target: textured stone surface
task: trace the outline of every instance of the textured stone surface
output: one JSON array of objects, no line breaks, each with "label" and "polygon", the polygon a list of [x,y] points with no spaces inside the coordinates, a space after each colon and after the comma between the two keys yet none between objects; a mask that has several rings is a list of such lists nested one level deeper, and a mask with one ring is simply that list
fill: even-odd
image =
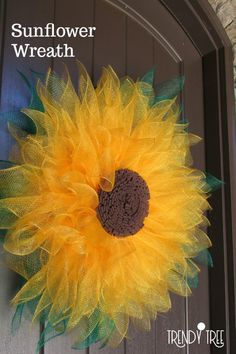
[{"label": "textured stone surface", "polygon": [[234,83],[235,91],[235,98],[236,96],[236,0],[209,0],[209,1],[216,13],[227,33],[231,41],[233,46],[234,58],[234,79],[235,85]]},{"label": "textured stone surface", "polygon": [[219,6],[217,13],[218,16],[222,23],[224,27],[225,28],[226,28],[231,24],[233,23],[235,16],[234,9],[232,5],[227,2],[223,4],[221,5],[223,6]]},{"label": "textured stone surface", "polygon": [[210,3],[215,11],[217,11],[217,10],[219,7],[220,6],[231,1],[227,0],[209,0]]}]

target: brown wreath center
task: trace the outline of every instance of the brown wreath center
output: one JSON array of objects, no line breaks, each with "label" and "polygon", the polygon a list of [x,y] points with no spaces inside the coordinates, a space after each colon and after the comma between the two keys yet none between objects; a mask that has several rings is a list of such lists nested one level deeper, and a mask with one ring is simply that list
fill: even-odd
[{"label": "brown wreath center", "polygon": [[110,235],[124,237],[134,235],[144,226],[144,220],[149,211],[149,203],[150,195],[148,187],[143,178],[136,172],[126,169],[121,169],[116,171],[115,176],[115,183],[112,191],[106,192],[100,189],[98,192],[99,198],[99,204],[97,208],[97,215],[103,227]]}]

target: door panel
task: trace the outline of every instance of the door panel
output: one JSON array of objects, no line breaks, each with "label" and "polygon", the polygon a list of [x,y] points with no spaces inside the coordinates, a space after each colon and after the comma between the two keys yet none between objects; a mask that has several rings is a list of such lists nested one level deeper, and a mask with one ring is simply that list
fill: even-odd
[{"label": "door panel", "polygon": [[[27,74],[31,68],[36,71],[45,72],[50,65],[57,73],[63,70],[63,62],[67,65],[72,76],[73,82],[77,86],[77,68],[74,59],[69,58],[58,59],[16,58],[12,50],[11,26],[15,21],[25,26],[44,26],[49,22],[54,22],[56,26],[95,26],[97,30],[94,38],[66,38],[56,39],[44,38],[30,39],[31,44],[47,46],[67,43],[74,48],[75,55],[86,67],[95,85],[100,75],[103,66],[111,65],[120,76],[129,75],[135,80],[156,65],[157,70],[155,81],[159,83],[179,75],[185,75],[185,84],[184,89],[179,98],[180,103],[183,109],[183,115],[190,123],[189,131],[204,138],[205,136],[202,55],[177,20],[159,0],[128,0],[124,2],[120,0],[65,0],[45,0],[34,2],[30,0],[21,0],[20,5],[18,0],[7,0],[5,4],[5,23],[3,35],[2,77],[1,90],[1,111],[7,111],[26,106],[29,96],[22,80],[17,72],[19,70]],[[137,332],[130,328],[128,339],[123,341],[117,349],[106,348],[99,351],[99,345],[93,345],[89,350],[79,351],[83,354],[113,353],[118,354],[176,354],[176,347],[167,343],[167,329],[179,330],[190,329],[195,330],[198,323],[203,321],[209,329],[209,282],[207,269],[202,269],[198,289],[193,290],[192,295],[186,299],[181,298],[172,294],[172,308],[169,313],[158,315],[157,320],[153,323],[151,331],[147,333]],[[1,338],[4,338],[4,347],[0,349],[0,353],[30,354],[34,352],[35,344],[38,339],[40,330],[38,325],[34,326],[30,333],[27,326],[23,326],[18,334],[12,339],[9,330],[13,311],[9,308],[9,300],[16,291],[15,276],[3,266],[0,269],[1,280],[7,285],[0,288],[0,307],[1,317],[0,328]],[[72,333],[48,342],[44,348],[44,354],[56,353],[61,354],[74,352],[70,347],[77,333]],[[6,124],[1,120],[0,137],[1,141],[0,158],[6,159],[12,142],[6,131]],[[205,159],[205,145],[203,141],[192,149],[195,166],[204,170],[206,166]],[[193,354],[197,353],[210,354],[210,347],[204,341],[199,345],[195,344],[178,350],[179,353]],[[15,43],[20,43],[18,37]]]},{"label": "door panel", "polygon": [[96,34],[94,40],[93,67],[93,77],[95,85],[101,74],[102,67],[109,65],[112,65],[115,71],[121,76],[125,76],[126,60],[126,20],[124,14],[118,11],[112,7],[107,5],[104,1],[96,0],[95,3],[95,20]]}]

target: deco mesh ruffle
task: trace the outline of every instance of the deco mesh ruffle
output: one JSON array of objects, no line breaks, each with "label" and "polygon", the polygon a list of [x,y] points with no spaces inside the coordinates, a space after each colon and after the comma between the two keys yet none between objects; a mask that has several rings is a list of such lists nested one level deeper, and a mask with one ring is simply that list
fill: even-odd
[{"label": "deco mesh ruffle", "polygon": [[204,173],[191,167],[190,145],[198,142],[199,138],[187,132],[187,122],[181,121],[176,96],[182,85],[181,78],[153,88],[154,69],[135,83],[129,76],[120,80],[111,67],[105,68],[95,89],[84,67],[80,63],[79,93],[73,88],[68,72],[61,78],[50,70],[45,80],[39,80],[35,89],[22,74],[32,93],[30,107],[17,114],[9,115],[9,131],[18,144],[13,148],[9,162],[1,161],[0,182],[0,228],[5,231],[4,246],[7,265],[24,279],[22,286],[12,301],[17,307],[13,322],[13,330],[19,326],[22,314],[26,306],[30,308],[34,320],[38,319],[46,325],[38,345],[38,349],[50,338],[74,329],[75,341],[73,348],[83,349],[100,340],[101,345],[118,345],[127,334],[130,323],[148,331],[157,314],[166,312],[171,308],[170,291],[185,296],[191,294],[191,287],[195,286],[199,268],[196,262],[211,263],[211,259],[206,250],[212,244],[201,227],[209,224],[204,214],[209,208],[207,198],[211,188],[209,181]]}]

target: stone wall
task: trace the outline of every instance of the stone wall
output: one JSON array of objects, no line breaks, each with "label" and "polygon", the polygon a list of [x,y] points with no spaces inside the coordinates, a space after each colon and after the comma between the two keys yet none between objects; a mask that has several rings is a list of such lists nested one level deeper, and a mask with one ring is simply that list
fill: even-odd
[{"label": "stone wall", "polygon": [[236,96],[236,0],[209,0],[209,1],[216,13],[227,33],[231,41],[233,46],[234,56],[234,76],[235,98]]}]

